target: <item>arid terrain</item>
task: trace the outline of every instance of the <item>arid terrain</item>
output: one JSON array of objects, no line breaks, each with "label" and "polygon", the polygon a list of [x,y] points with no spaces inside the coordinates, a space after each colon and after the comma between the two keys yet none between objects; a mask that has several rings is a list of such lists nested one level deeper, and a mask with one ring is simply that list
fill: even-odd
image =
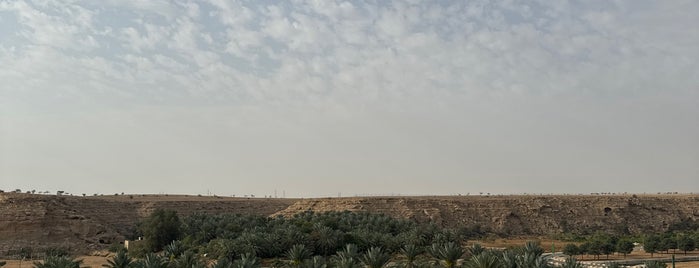
[{"label": "arid terrain", "polygon": [[120,242],[131,233],[135,225],[156,208],[174,209],[182,216],[196,212],[207,213],[235,213],[274,216],[288,216],[305,211],[366,211],[422,221],[433,221],[445,226],[479,227],[484,231],[502,236],[542,236],[566,232],[581,233],[598,231],[640,233],[666,230],[672,223],[688,218],[694,220],[699,219],[699,195],[694,194],[664,195],[542,195],[497,196],[375,197],[290,199],[157,195],[128,195],[87,197],[2,193],[0,199],[0,253],[5,256],[24,247],[30,247],[36,250],[48,247],[61,247],[84,253],[105,248],[111,244]]}]

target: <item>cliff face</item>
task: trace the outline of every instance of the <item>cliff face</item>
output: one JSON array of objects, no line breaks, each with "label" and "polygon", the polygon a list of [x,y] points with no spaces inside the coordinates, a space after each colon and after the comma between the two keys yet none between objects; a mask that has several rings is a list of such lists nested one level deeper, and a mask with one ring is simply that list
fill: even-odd
[{"label": "cliff face", "polygon": [[479,226],[487,231],[507,235],[542,235],[566,232],[586,233],[599,230],[614,233],[639,233],[666,230],[672,223],[689,218],[695,220],[699,218],[699,195],[653,195],[643,196],[621,195],[619,196],[503,196],[481,197],[413,197],[322,199],[311,199],[299,201],[277,214],[288,216],[305,210],[320,211],[349,210],[354,211],[369,211],[422,221],[434,221],[443,225],[455,227],[460,226]]},{"label": "cliff face", "polygon": [[195,212],[210,213],[237,213],[270,216],[288,216],[305,211],[366,211],[422,221],[432,221],[447,226],[479,227],[484,230],[505,235],[543,235],[564,232],[593,232],[599,230],[614,233],[626,232],[635,233],[666,230],[670,224],[688,218],[694,220],[699,219],[699,195],[542,196],[386,197],[297,199],[229,198],[185,196],[123,196],[87,197],[53,196],[5,193],[0,195],[0,255],[5,255],[22,247],[31,247],[37,249],[49,247],[67,247],[77,251],[103,248],[112,243],[122,241],[137,223],[155,209],[160,208],[177,210],[180,215],[188,215]]},{"label": "cliff face", "polygon": [[253,214],[267,216],[288,207],[295,200],[287,199],[265,199],[262,203],[255,200],[228,198],[176,196],[131,196],[85,197],[36,195],[25,194],[0,193],[0,256],[13,254],[22,247],[30,247],[36,250],[51,247],[69,248],[81,252],[103,248],[113,243],[124,241],[126,235],[131,234],[137,223],[158,208],[175,210],[182,216],[197,212],[213,214],[230,213]]}]

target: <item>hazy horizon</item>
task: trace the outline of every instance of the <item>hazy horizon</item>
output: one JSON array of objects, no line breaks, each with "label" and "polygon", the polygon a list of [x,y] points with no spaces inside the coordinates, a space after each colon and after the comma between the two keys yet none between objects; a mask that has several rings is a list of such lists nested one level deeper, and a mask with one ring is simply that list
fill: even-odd
[{"label": "hazy horizon", "polygon": [[192,1],[0,1],[0,190],[65,190],[77,194],[146,193],[244,195],[302,197],[392,194],[413,195],[627,192],[632,193],[699,192],[699,30],[699,1],[403,1],[385,2],[335,1],[243,2],[212,0]]}]

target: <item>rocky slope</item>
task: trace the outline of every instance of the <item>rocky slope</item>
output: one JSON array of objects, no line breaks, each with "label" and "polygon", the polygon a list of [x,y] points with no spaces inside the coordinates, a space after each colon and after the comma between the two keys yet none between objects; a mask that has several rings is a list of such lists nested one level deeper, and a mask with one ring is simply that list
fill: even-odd
[{"label": "rocky slope", "polygon": [[213,213],[237,213],[275,216],[279,215],[288,216],[305,211],[366,211],[423,221],[433,221],[446,226],[479,227],[484,230],[503,235],[544,235],[565,232],[592,232],[599,230],[616,233],[623,232],[638,233],[652,231],[664,231],[671,224],[687,218],[694,220],[699,219],[699,195],[648,195],[638,196],[626,195],[604,196],[511,196],[395,197],[320,198],[312,199],[221,198],[217,197],[134,195],[95,197],[54,196],[7,193],[0,193],[0,255],[11,255],[21,247],[31,247],[35,249],[50,247],[62,247],[80,251],[101,248],[124,239],[124,235],[129,234],[136,223],[157,208],[174,209],[183,216],[194,212]]}]

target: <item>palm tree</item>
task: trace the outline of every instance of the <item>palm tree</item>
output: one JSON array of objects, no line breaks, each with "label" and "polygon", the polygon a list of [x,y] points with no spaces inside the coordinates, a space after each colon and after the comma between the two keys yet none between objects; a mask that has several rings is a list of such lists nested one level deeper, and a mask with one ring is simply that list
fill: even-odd
[{"label": "palm tree", "polygon": [[176,259],[172,262],[170,263],[174,263],[174,267],[177,268],[191,268],[201,266],[205,264],[199,259],[196,256],[193,251],[186,251],[186,252],[182,254]]},{"label": "palm tree", "polygon": [[415,261],[418,255],[422,254],[422,250],[418,247],[412,244],[410,244],[403,246],[400,250],[401,254],[405,256],[406,258],[406,267],[408,268],[412,268]]},{"label": "palm tree", "polygon": [[335,268],[360,268],[360,263],[358,263],[356,259],[352,258],[345,258],[339,257],[334,259],[333,263]]},{"label": "palm tree", "polygon": [[313,258],[305,260],[302,265],[303,268],[327,268],[327,264],[325,260],[322,256],[314,256]]},{"label": "palm tree", "polygon": [[130,267],[133,262],[132,258],[128,256],[127,252],[124,250],[119,250],[116,255],[111,258],[112,259],[107,260],[108,264],[103,264],[102,267],[111,268],[126,268]]},{"label": "palm tree", "polygon": [[351,244],[346,244],[344,248],[336,253],[337,257],[339,258],[356,259],[359,257],[359,251],[358,247],[354,244],[349,243]]},{"label": "palm tree", "polygon": [[233,265],[236,268],[259,268],[260,266],[259,260],[253,255],[249,253],[242,254],[240,259],[235,261]]},{"label": "palm tree", "polygon": [[335,267],[340,268],[359,268],[360,264],[358,260],[359,258],[359,251],[356,245],[349,243],[351,244],[346,244],[344,248],[336,253],[336,255],[332,257],[332,261]]},{"label": "palm tree", "polygon": [[566,259],[566,261],[562,264],[561,268],[581,268],[584,266],[580,263],[575,259],[576,258],[570,257]]},{"label": "palm tree", "polygon": [[468,251],[471,256],[476,256],[481,254],[485,249],[482,245],[478,243],[474,243],[471,247],[468,248]]},{"label": "palm tree", "polygon": [[211,267],[214,268],[233,268],[233,263],[227,258],[221,258]]},{"label": "palm tree", "polygon": [[453,242],[449,242],[441,245],[437,244],[433,244],[429,249],[429,253],[435,258],[441,261],[442,265],[447,268],[452,268],[456,266],[457,262],[464,254],[464,250],[460,246]]},{"label": "palm tree", "polygon": [[538,257],[534,254],[529,252],[525,252],[518,255],[517,254],[517,259],[516,261],[518,265],[518,267],[533,267],[536,265]]},{"label": "palm tree", "polygon": [[390,259],[390,255],[382,250],[380,247],[373,247],[369,249],[361,256],[360,261],[368,268],[382,268],[388,263]]},{"label": "palm tree", "polygon": [[173,241],[167,245],[164,246],[163,251],[163,256],[167,258],[169,262],[175,261],[174,260],[174,259],[181,255],[185,251],[181,241],[175,240],[177,241]]},{"label": "palm tree", "polygon": [[517,260],[518,256],[516,253],[511,250],[506,250],[501,253],[500,259],[503,268],[518,268]]},{"label": "palm tree", "polygon": [[544,250],[543,249],[538,242],[532,241],[527,241],[523,249],[524,251],[524,253],[528,253],[533,255],[537,257],[543,254]]},{"label": "palm tree", "polygon": [[41,262],[34,262],[34,267],[37,268],[79,268],[82,263],[82,260],[74,260],[66,256],[53,256],[49,255]]},{"label": "palm tree", "polygon": [[303,262],[303,261],[311,257],[311,252],[302,244],[296,244],[290,249],[285,254],[288,259],[291,266],[296,267],[300,266]]},{"label": "palm tree", "polygon": [[[499,260],[497,256],[491,253],[487,252],[482,252],[482,253],[471,257],[469,261],[465,265],[466,267],[471,268],[498,268],[502,267],[501,261]],[[518,266],[521,267],[529,267],[527,266]]]},{"label": "palm tree", "polygon": [[161,257],[153,253],[147,253],[144,258],[134,263],[134,266],[140,268],[166,268],[167,266],[167,262]]}]

